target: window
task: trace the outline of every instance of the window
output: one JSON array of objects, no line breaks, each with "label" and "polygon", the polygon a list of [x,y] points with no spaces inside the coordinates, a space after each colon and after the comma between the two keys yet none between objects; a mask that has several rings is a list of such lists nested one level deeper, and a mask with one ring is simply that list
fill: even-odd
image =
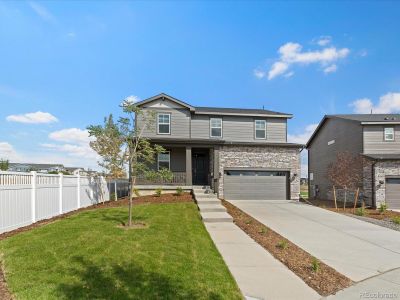
[{"label": "window", "polygon": [[171,170],[170,169],[170,153],[171,152],[167,151],[166,152],[158,154],[158,170],[165,169]]},{"label": "window", "polygon": [[266,121],[264,120],[255,120],[255,139],[266,139]]},{"label": "window", "polygon": [[158,134],[170,134],[170,129],[171,115],[167,113],[159,113],[158,116]]},{"label": "window", "polygon": [[389,127],[384,129],[384,140],[387,141],[394,141],[394,129],[393,127]]},{"label": "window", "polygon": [[222,119],[220,118],[211,118],[210,121],[210,136],[213,137],[222,137]]}]

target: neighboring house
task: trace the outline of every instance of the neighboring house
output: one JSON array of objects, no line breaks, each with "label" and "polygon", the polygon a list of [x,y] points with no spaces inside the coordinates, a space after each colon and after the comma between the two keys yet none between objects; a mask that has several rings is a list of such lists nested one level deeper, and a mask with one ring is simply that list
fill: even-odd
[{"label": "neighboring house", "polygon": [[61,164],[43,164],[23,163],[10,163],[9,166],[9,171],[18,172],[25,172],[36,171],[42,173],[56,172],[63,171],[65,167]]},{"label": "neighboring house", "polygon": [[80,171],[81,176],[83,172],[87,172],[82,168],[76,167],[66,167],[65,168],[63,164],[44,164],[24,163],[9,163],[9,170],[7,171],[20,172],[26,172],[35,171],[39,173],[61,172],[65,171],[71,174],[76,174]]},{"label": "neighboring house", "polygon": [[[139,179],[138,184],[167,184],[191,186],[196,185],[210,186],[217,193],[220,198],[233,199],[298,199],[300,191],[300,151],[303,145],[287,143],[287,121],[293,115],[260,109],[247,109],[204,107],[196,107],[164,94],[159,94],[136,104],[144,110],[151,110],[156,112],[156,123],[150,128],[145,128],[143,136],[150,139],[152,143],[162,145],[167,151],[158,156],[155,168],[167,168],[173,172],[173,180],[168,182],[149,182],[143,178]],[[137,122],[140,128],[143,123],[143,119],[138,118]]]},{"label": "neighboring house", "polygon": [[376,207],[381,203],[386,202],[389,208],[400,209],[400,114],[351,114],[349,115],[326,115],[321,122],[307,143],[308,155],[310,196],[327,199],[331,198],[331,184],[327,177],[327,171],[329,164],[335,161],[337,153],[347,151],[355,155],[360,154],[365,158],[363,164],[363,191],[367,204]]}]

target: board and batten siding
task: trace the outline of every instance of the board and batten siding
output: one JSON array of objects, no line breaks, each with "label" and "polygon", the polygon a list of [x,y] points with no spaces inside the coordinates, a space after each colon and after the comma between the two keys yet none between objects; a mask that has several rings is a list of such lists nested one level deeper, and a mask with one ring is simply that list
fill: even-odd
[{"label": "board and batten siding", "polygon": [[[364,154],[400,154],[400,125],[389,125],[385,126],[381,125],[366,125],[363,127],[364,145]],[[384,127],[393,127],[395,132],[395,141],[384,141]]]},{"label": "board and batten siding", "polygon": [[[327,193],[331,186],[332,185],[327,176],[327,173],[329,164],[335,162],[336,160],[337,153],[347,151],[356,155],[362,153],[362,126],[358,123],[341,119],[327,119],[324,125],[320,129],[318,133],[315,137],[308,150],[309,162],[309,174],[313,172],[313,180],[310,180],[310,186],[313,191],[312,187],[318,185],[319,191],[319,198],[323,199],[327,199]],[[311,192],[310,196],[314,196]]]}]

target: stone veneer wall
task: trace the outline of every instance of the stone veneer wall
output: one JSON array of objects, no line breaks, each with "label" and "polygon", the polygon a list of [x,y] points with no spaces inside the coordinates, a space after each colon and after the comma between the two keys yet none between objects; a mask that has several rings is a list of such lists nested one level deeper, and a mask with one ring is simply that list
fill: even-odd
[{"label": "stone veneer wall", "polygon": [[[300,192],[300,179],[301,175],[300,170],[300,149],[294,148],[271,146],[237,146],[223,145],[219,151],[219,173],[220,173],[218,193],[219,198],[223,198],[223,180],[224,168],[229,167],[263,168],[280,169],[290,169],[290,184],[291,200],[298,200]],[[292,180],[294,174],[298,175]]]},{"label": "stone veneer wall", "polygon": [[[385,177],[390,175],[395,176],[400,176],[400,160],[395,160],[393,161],[376,161],[374,171],[375,181],[374,183],[375,191],[376,207],[379,207],[380,203],[385,203],[386,185]],[[366,197],[366,203],[373,206],[372,191],[372,166],[374,161],[369,159],[364,161],[363,176],[363,183],[364,193]],[[382,181],[382,184],[379,182]]]},{"label": "stone veneer wall", "polygon": [[[376,189],[375,192],[376,202],[376,206],[379,207],[380,203],[384,203],[385,201],[386,186],[385,177],[388,176],[400,176],[400,161],[396,160],[398,161],[380,161],[376,163],[375,168],[375,185]],[[378,183],[383,180],[383,184]]]}]

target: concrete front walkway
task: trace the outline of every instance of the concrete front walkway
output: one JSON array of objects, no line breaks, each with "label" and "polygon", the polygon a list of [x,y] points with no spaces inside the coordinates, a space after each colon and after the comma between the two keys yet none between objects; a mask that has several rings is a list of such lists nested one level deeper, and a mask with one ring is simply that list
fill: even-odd
[{"label": "concrete front walkway", "polygon": [[204,223],[210,235],[242,292],[247,299],[290,300],[311,300],[322,298],[314,290],[307,285],[284,265],[273,257],[273,256],[253,240],[238,227],[232,223],[226,223],[217,222],[213,223]]},{"label": "concrete front walkway", "polygon": [[230,202],[300,247],[354,281],[358,282],[400,267],[400,232],[389,229],[323,209],[300,203],[287,201],[248,201],[230,201]]}]

